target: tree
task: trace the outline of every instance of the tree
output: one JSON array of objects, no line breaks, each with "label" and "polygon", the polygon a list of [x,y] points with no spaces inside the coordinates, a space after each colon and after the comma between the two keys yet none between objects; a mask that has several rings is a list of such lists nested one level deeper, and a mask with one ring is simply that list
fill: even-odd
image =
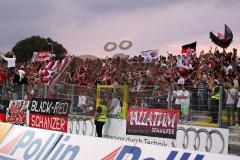
[{"label": "tree", "polygon": [[52,50],[52,46],[49,44],[52,43],[53,45],[53,51],[56,56],[55,59],[59,59],[62,58],[62,55],[67,52],[65,48],[60,44],[54,41],[50,38],[46,38],[46,39],[39,36],[33,36],[29,38],[27,38],[16,43],[16,44],[12,49],[12,50],[16,57],[16,61],[19,62],[21,62],[31,60],[32,56],[33,56],[33,52],[43,51],[47,51]]}]

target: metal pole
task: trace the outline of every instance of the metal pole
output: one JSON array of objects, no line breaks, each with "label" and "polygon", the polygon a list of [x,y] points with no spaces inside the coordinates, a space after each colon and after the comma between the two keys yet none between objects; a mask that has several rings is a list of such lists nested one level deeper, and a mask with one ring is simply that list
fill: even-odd
[{"label": "metal pole", "polygon": [[47,44],[51,45],[52,53],[53,56],[53,43],[48,42],[50,43]]},{"label": "metal pole", "polygon": [[24,90],[25,85],[24,84],[20,85],[23,86],[20,88],[22,88],[21,92],[22,90],[22,97],[21,95],[23,101],[25,97]]},{"label": "metal pole", "polygon": [[53,42],[52,44],[52,55],[53,53]]},{"label": "metal pole", "polygon": [[218,120],[218,127],[221,128],[222,126],[222,111],[223,103],[222,105],[223,99],[223,86],[221,86],[219,87],[220,91],[220,94],[219,105]]},{"label": "metal pole", "polygon": [[172,109],[172,83],[168,91],[168,109]]},{"label": "metal pole", "polygon": [[75,110],[74,111],[74,107],[78,107],[73,105],[75,104],[74,101],[74,96],[75,98],[74,90],[74,86],[75,85],[71,84],[71,90],[70,94],[71,98],[70,97],[71,101],[70,112],[70,114],[73,114]]},{"label": "metal pole", "polygon": [[5,98],[5,93],[6,83],[2,85],[1,94],[2,100],[6,99]]},{"label": "metal pole", "polygon": [[47,98],[47,95],[48,89],[46,84],[44,84],[44,98]]}]

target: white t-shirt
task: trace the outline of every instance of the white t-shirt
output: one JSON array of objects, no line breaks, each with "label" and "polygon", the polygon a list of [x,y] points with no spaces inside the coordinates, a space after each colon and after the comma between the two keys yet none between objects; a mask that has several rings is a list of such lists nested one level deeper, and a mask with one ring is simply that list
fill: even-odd
[{"label": "white t-shirt", "polygon": [[20,76],[19,81],[21,82],[25,75],[26,74],[25,71],[24,71],[20,69],[19,71],[18,69],[19,74],[19,78]]},{"label": "white t-shirt", "polygon": [[[177,90],[175,93],[174,97],[182,96],[183,92],[182,90]],[[176,98],[175,100],[175,104],[180,105],[181,103],[181,99],[180,98]]]},{"label": "white t-shirt", "polygon": [[238,96],[239,98],[238,99],[237,108],[240,108],[240,92],[238,92]]},{"label": "white t-shirt", "polygon": [[111,114],[118,114],[116,113],[121,112],[120,101],[119,99],[115,98],[113,100],[112,98],[111,106],[113,107],[113,111],[112,109]]},{"label": "white t-shirt", "polygon": [[8,68],[15,67],[15,63],[16,59],[15,57],[11,58],[6,58],[8,57],[3,56],[3,59],[8,62]]},{"label": "white t-shirt", "polygon": [[233,69],[232,65],[230,65],[226,68],[226,71],[227,75],[230,69],[231,71]]},{"label": "white t-shirt", "polygon": [[181,105],[185,105],[190,106],[190,95],[189,91],[185,90],[186,91],[182,91],[182,96],[186,97],[187,98],[182,98],[181,101]]},{"label": "white t-shirt", "polygon": [[80,107],[86,104],[86,96],[79,96],[78,103],[78,107]]},{"label": "white t-shirt", "polygon": [[232,87],[236,88],[239,88],[239,83],[237,79],[235,79],[233,80],[234,86]]},{"label": "white t-shirt", "polygon": [[227,94],[228,94],[226,104],[234,104],[234,98],[236,94],[237,96],[238,91],[234,88],[230,88],[232,89],[228,89]]}]

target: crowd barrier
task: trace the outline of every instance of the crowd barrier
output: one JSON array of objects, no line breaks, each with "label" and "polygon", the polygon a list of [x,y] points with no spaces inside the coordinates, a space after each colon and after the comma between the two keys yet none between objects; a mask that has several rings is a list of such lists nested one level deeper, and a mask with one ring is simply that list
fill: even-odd
[{"label": "crowd barrier", "polygon": [[[228,129],[216,129],[204,127],[203,128],[178,125],[177,124],[179,117],[179,110],[155,109],[129,108],[126,120],[122,119],[109,118],[105,124],[103,132],[104,137],[109,138],[128,141],[150,144],[188,149],[192,149],[198,151],[228,154]],[[94,121],[94,117],[70,114],[69,111],[71,104],[71,100],[52,99],[36,98],[31,101],[17,100],[9,101],[5,100],[1,102],[2,106],[1,113],[1,121],[19,125],[27,126],[35,128],[39,128],[81,135],[96,136]],[[221,146],[218,142],[221,142]]]},{"label": "crowd barrier", "polygon": [[[142,130],[145,134],[137,132],[135,134],[126,128],[127,118],[123,116],[127,111],[134,109],[144,109],[148,110],[153,109],[179,109],[178,106],[174,105],[174,98],[173,98],[170,90],[161,91],[156,87],[148,87],[143,90],[133,89],[126,89],[126,86],[119,87],[113,86],[101,86],[97,88],[87,87],[88,86],[82,87],[64,84],[59,84],[51,87],[45,86],[34,86],[32,96],[26,97],[30,90],[28,86],[23,85],[12,90],[6,86],[2,88],[1,100],[0,107],[0,121],[13,123],[14,124],[64,132],[91,136],[95,136],[96,133],[93,118],[95,112],[96,104],[104,103],[108,106],[111,101],[111,95],[115,92],[121,102],[121,113],[116,117],[118,120],[112,118],[104,125],[106,126],[103,135],[108,138],[151,144],[197,150],[209,152],[228,154],[228,150],[227,147],[222,148],[223,144],[228,147],[228,130],[217,128],[208,129],[207,127],[199,128],[194,126],[190,129],[186,128],[181,128],[182,123],[178,123],[178,127],[175,127],[176,131],[175,136],[184,138],[177,138],[176,142],[171,140],[167,142],[167,136],[163,139],[158,139],[150,136],[149,131]],[[191,92],[191,100],[190,111],[188,116],[190,122],[194,121],[194,117],[201,117],[192,110],[202,113],[202,115],[207,117],[207,124],[209,124],[209,111],[204,111],[204,108],[209,108],[210,103],[209,98],[203,102],[205,107],[198,109],[200,105],[193,106],[194,102],[194,92]],[[111,130],[114,125],[118,126],[117,130],[121,128],[121,132],[117,133]],[[214,138],[222,144],[212,148]],[[162,130],[151,128],[155,133],[157,138],[161,136],[156,133],[162,132]],[[55,107],[58,103],[63,105],[56,111]],[[203,138],[207,143],[199,143]],[[221,103],[222,107],[221,110],[225,109]],[[205,134],[205,137],[200,137]],[[169,94],[163,94],[167,92]],[[180,114],[180,120],[182,118]]]},{"label": "crowd barrier", "polygon": [[227,129],[214,128],[183,125],[177,125],[176,139],[165,138],[145,136],[135,135],[130,135],[126,134],[127,127],[127,123],[125,120],[119,121],[121,120],[111,120],[110,125],[108,121],[105,125],[103,133],[105,138],[120,140],[125,141],[135,142],[155,145],[158,146],[172,147],[198,151],[215,153],[222,154],[228,154],[228,148],[229,130]]},{"label": "crowd barrier", "polygon": [[[49,131],[45,130],[14,125],[7,128],[5,126],[0,128],[0,134],[3,130],[8,130],[0,144],[0,159],[6,159],[10,160],[21,159],[61,159],[59,160],[67,159],[72,160],[77,159],[100,160],[144,160],[142,159],[149,160],[193,160],[210,160],[214,159],[229,160],[239,160],[240,158],[235,156],[223,155],[211,153],[206,153],[187,150],[173,148],[167,147],[159,147],[151,145],[141,144],[137,142],[133,143],[134,142],[115,141],[107,139],[98,138],[78,135],[70,134],[54,131]],[[1,122],[0,126],[2,126]]]},{"label": "crowd barrier", "polygon": [[[178,88],[175,88],[175,86],[163,86],[129,86],[129,88],[126,86],[104,85],[100,85],[93,87],[72,85],[58,82],[59,83],[50,87],[46,85],[12,85],[8,84],[0,86],[1,92],[1,100],[31,100],[35,98],[62,99],[70,99],[72,103],[70,110],[71,114],[83,115],[87,115],[89,116],[93,115],[94,110],[95,106],[100,104],[100,99],[102,104],[104,104],[108,106],[111,102],[112,93],[117,93],[117,97],[121,103],[121,113],[117,115],[120,119],[123,118],[125,119],[127,108],[146,108],[169,109],[181,109],[180,105],[176,97]],[[209,125],[209,122],[215,121],[216,127],[222,127],[222,124],[233,125],[233,121],[227,122],[227,115],[229,111],[227,111],[226,102],[226,94],[223,87],[221,90],[221,98],[218,109],[211,106],[211,101],[210,92],[212,91],[207,88],[203,91],[202,91],[195,87],[190,87],[186,86],[186,88],[190,93],[190,104],[188,114],[188,120],[191,124],[195,124],[195,122],[204,122],[205,125]],[[237,116],[234,117],[237,119]]]}]

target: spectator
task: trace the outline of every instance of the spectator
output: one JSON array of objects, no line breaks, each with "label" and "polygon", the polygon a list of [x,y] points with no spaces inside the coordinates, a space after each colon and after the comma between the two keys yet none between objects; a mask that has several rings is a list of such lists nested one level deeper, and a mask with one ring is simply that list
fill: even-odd
[{"label": "spectator", "polygon": [[240,90],[238,93],[238,98],[237,109],[237,113],[238,117],[237,120],[237,124],[235,125],[239,126],[240,124]]},{"label": "spectator", "polygon": [[206,98],[207,100],[206,94],[207,96],[206,92],[207,86],[206,77],[204,74],[201,79],[198,86],[198,110],[201,111],[208,109],[206,107]]},{"label": "spectator", "polygon": [[212,122],[210,123],[217,123],[218,121],[218,117],[219,105],[220,95],[220,91],[217,80],[215,80],[211,82],[212,84],[212,91],[210,95],[211,97],[211,110]]},{"label": "spectator", "polygon": [[181,97],[183,93],[183,92],[180,85],[176,85],[176,91],[173,92],[173,93],[175,100],[175,109],[176,109],[180,110],[181,106]]},{"label": "spectator", "polygon": [[227,95],[226,107],[227,111],[227,123],[229,127],[232,124],[234,127],[236,123],[234,122],[236,121],[235,116],[235,110],[234,106],[238,93],[237,89],[233,87],[235,85],[233,84],[235,83],[232,82],[228,83],[229,87],[228,88],[230,89],[225,89],[225,91]]},{"label": "spectator", "polygon": [[6,75],[3,69],[1,67],[0,70],[0,85],[1,87],[4,83],[5,84],[6,79]]},{"label": "spectator", "polygon": [[182,90],[181,101],[181,110],[183,119],[186,124],[188,121],[188,117],[190,102],[190,95],[189,90],[188,92],[184,86],[182,86]]},{"label": "spectator", "polygon": [[111,103],[109,109],[109,113],[111,114],[111,118],[117,118],[118,113],[121,113],[121,103],[117,96],[117,93],[113,93]]},{"label": "spectator", "polygon": [[7,60],[7,66],[9,70],[11,76],[13,74],[16,64],[16,58],[14,54],[12,53],[9,58],[4,56],[3,54],[2,57],[6,62]]}]

